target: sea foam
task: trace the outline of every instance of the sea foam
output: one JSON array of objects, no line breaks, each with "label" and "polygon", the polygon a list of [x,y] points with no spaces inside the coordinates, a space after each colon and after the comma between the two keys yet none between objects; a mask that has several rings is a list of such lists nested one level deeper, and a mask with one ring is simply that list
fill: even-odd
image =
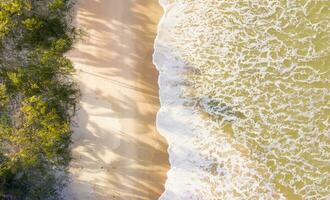
[{"label": "sea foam", "polygon": [[329,199],[329,158],[330,110],[329,63],[326,59],[329,55],[329,47],[316,43],[328,41],[325,33],[330,33],[328,17],[329,5],[307,2],[289,1],[285,2],[271,1],[245,1],[161,0],[160,3],[165,11],[158,28],[158,33],[155,43],[154,62],[159,72],[160,99],[161,107],[157,116],[157,129],[167,139],[169,146],[168,150],[171,167],[161,200],[182,200],[199,199],[204,200],[231,199]]}]

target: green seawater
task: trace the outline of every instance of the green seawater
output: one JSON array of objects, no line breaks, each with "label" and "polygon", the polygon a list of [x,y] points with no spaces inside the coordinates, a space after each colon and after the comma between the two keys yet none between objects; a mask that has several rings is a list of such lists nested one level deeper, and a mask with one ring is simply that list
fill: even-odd
[{"label": "green seawater", "polygon": [[[176,25],[171,31],[173,40],[171,45],[180,53],[179,57],[190,69],[186,76],[190,86],[185,92],[185,96],[195,108],[206,114],[205,120],[210,120],[209,129],[215,134],[225,134],[230,144],[256,165],[252,167],[263,175],[262,179],[271,184],[275,191],[286,199],[296,200],[301,199],[330,199],[330,1],[324,0],[273,0],[246,1],[202,0],[172,0],[180,7]],[[232,195],[242,199],[261,199],[262,188],[254,194],[240,193],[238,188]],[[227,195],[219,194],[219,199]]]}]

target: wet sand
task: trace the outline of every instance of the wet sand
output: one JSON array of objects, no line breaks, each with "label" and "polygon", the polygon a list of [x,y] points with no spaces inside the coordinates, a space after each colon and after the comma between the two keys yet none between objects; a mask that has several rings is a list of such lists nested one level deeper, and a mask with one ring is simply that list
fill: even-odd
[{"label": "wet sand", "polygon": [[69,169],[72,181],[65,190],[65,199],[88,200],[116,199],[131,200],[153,200],[158,198],[164,190],[164,184],[169,166],[168,162],[167,145],[164,138],[159,135],[155,126],[156,114],[159,108],[158,87],[157,81],[158,73],[152,62],[153,44],[157,27],[162,11],[157,0],[77,0],[76,11],[76,22],[87,34],[69,55],[77,70],[77,78],[82,94],[79,110],[74,125],[73,144],[72,148],[73,160]]}]

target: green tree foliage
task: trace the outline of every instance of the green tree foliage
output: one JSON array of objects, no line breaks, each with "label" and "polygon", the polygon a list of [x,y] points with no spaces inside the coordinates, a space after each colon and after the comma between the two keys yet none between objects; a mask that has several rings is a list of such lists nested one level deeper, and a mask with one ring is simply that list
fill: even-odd
[{"label": "green tree foliage", "polygon": [[56,198],[64,182],[59,175],[65,171],[70,160],[69,148],[71,135],[70,125],[72,116],[75,110],[78,94],[78,90],[71,76],[74,71],[72,64],[63,54],[71,48],[76,36],[76,31],[69,23],[69,13],[72,3],[68,0],[1,0],[0,5],[0,199],[10,197],[21,199],[37,199]]},{"label": "green tree foliage", "polygon": [[24,3],[23,5],[20,1],[11,0],[13,1],[5,0],[0,2],[0,9],[1,7],[0,14],[0,38],[5,36],[7,33],[11,31],[16,24],[17,21],[14,20],[12,16],[20,16],[22,13],[23,7]]}]

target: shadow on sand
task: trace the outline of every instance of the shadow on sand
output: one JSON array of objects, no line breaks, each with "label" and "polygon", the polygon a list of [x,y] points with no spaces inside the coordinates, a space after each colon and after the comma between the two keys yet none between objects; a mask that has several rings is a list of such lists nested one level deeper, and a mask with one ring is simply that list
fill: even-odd
[{"label": "shadow on sand", "polygon": [[[75,171],[76,177],[80,176],[80,172],[91,175],[104,174],[100,176],[95,176],[92,181],[80,177],[75,181],[79,188],[92,188],[93,192],[92,197],[99,199],[137,199],[142,200],[157,199],[163,191],[168,165],[167,145],[163,138],[158,134],[155,128],[156,113],[159,107],[157,78],[158,74],[156,69],[152,62],[153,45],[157,23],[159,18],[159,9],[157,0],[78,0],[78,7],[77,16],[80,26],[86,31],[87,35],[79,45],[68,55],[77,68],[77,74],[82,94],[81,106],[77,116],[77,124],[73,136],[73,159],[71,166]],[[138,147],[136,151],[130,150],[133,146]],[[113,123],[104,127],[104,123]]]}]

